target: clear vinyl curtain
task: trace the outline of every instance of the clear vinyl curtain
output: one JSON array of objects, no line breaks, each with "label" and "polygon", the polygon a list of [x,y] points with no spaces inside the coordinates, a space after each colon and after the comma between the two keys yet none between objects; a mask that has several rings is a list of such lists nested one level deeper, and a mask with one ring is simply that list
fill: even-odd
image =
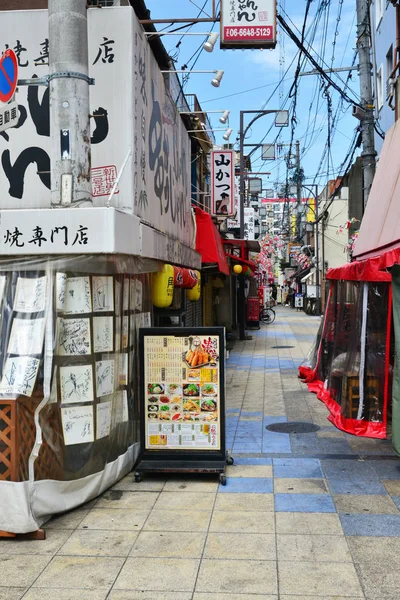
[{"label": "clear vinyl curtain", "polygon": [[27,258],[0,261],[1,336],[0,357],[0,481],[76,480],[100,472],[139,440],[139,414],[136,340],[138,328],[152,325],[152,315],[150,273],[158,268],[154,262],[131,257],[97,256],[82,256]]}]

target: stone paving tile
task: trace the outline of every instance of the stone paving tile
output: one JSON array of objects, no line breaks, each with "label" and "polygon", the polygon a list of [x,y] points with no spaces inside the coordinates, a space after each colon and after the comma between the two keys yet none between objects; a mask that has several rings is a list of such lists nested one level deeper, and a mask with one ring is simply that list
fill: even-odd
[{"label": "stone paving tile", "polygon": [[0,587],[0,600],[20,600],[24,595],[26,591],[26,588],[16,587]]},{"label": "stone paving tile", "polygon": [[230,559],[253,560],[276,560],[276,551],[275,536],[272,534],[266,534],[222,533],[209,533],[204,553],[204,558],[215,559]]},{"label": "stone paving tile", "polygon": [[339,495],[343,494],[364,495],[385,495],[386,490],[382,483],[378,480],[363,480],[353,481],[350,477],[345,479],[328,479],[328,483],[331,493]]},{"label": "stone paving tile", "polygon": [[160,478],[155,475],[147,476],[140,482],[135,482],[134,479],[133,473],[130,473],[111,488],[113,490],[117,490],[137,492],[141,491],[150,492],[157,492],[161,491],[164,487],[166,480],[165,478]]},{"label": "stone paving tile", "polygon": [[149,592],[141,590],[112,590],[107,597],[107,600],[192,600],[192,592]]},{"label": "stone paving tile", "polygon": [[163,490],[164,491],[173,492],[171,491],[184,492],[204,492],[215,493],[219,487],[218,481],[215,477],[206,479],[204,478],[199,479],[199,478],[192,479],[188,478],[184,478],[172,478],[167,481]]},{"label": "stone paving tile", "polygon": [[[23,598],[26,600],[97,600],[105,600],[108,596],[108,592],[104,590],[74,589],[69,588],[65,589],[59,588],[40,588],[42,589],[35,588],[31,588]],[[1,599],[1,592],[0,597]]]},{"label": "stone paving tile", "polygon": [[95,508],[102,508],[142,510],[149,510],[153,508],[159,495],[157,492],[136,492],[117,490],[110,490],[103,495],[95,504]]},{"label": "stone paving tile", "polygon": [[209,524],[211,515],[211,511],[185,510],[176,511],[164,510],[153,510],[145,523],[144,530],[149,531],[156,531],[195,532],[201,533],[207,531]]},{"label": "stone paving tile", "polygon": [[280,594],[297,595],[321,596],[324,598],[331,596],[353,596],[362,598],[364,597],[354,565],[349,563],[295,562],[290,562],[282,561],[278,563],[279,583],[279,588]]},{"label": "stone paving tile", "polygon": [[224,593],[219,594],[211,593],[195,593],[192,600],[279,600],[277,595],[242,594],[238,593],[238,594],[230,593],[228,595]]},{"label": "stone paving tile", "polygon": [[348,495],[334,495],[333,497],[336,507],[338,513],[354,513],[361,514],[365,513],[374,514],[400,514],[398,509],[391,497],[387,495],[382,496],[376,495]]},{"label": "stone paving tile", "polygon": [[[54,555],[71,535],[73,531],[69,530],[48,529],[46,532],[46,540],[29,540],[25,541],[23,538],[11,539],[0,539],[0,555],[25,554],[50,555]],[[1,584],[1,577],[0,579],[0,586]]]},{"label": "stone paving tile", "polygon": [[173,492],[165,491],[160,494],[154,507],[155,510],[189,510],[191,509],[211,511],[215,501],[215,493],[190,492],[183,494],[180,492]]},{"label": "stone paving tile", "polygon": [[340,517],[343,529],[346,536],[376,536],[395,537],[400,536],[400,515],[373,515],[341,514]]},{"label": "stone paving tile", "polygon": [[396,496],[400,496],[400,480],[382,480],[382,482],[385,488],[390,495]]},{"label": "stone paving tile", "polygon": [[275,529],[274,517],[274,513],[235,511],[224,512],[214,512],[210,524],[210,532],[233,533],[274,533]]},{"label": "stone paving tile", "polygon": [[288,478],[284,479],[274,478],[274,493],[309,494],[321,494],[328,493],[326,485],[323,479],[290,479]]},{"label": "stone paving tile", "polygon": [[84,556],[104,556],[127,557],[138,535],[136,531],[107,531],[94,529],[90,530],[82,529],[74,532],[60,549],[57,555]]},{"label": "stone paving tile", "polygon": [[192,592],[194,588],[199,567],[200,561],[196,559],[152,558],[128,558],[119,574],[114,586],[114,590],[123,589],[150,591],[181,592]]},{"label": "stone paving tile", "polygon": [[336,535],[343,535],[343,531],[338,514],[320,513],[288,513],[276,513],[276,530],[278,534],[313,534]]},{"label": "stone paving tile", "polygon": [[206,533],[194,533],[172,532],[165,531],[161,532],[143,531],[138,537],[130,553],[131,557],[164,558],[201,558],[204,549],[206,538]]},{"label": "stone paving tile", "polygon": [[204,559],[201,564],[196,586],[196,592],[234,593],[240,590],[244,593],[251,594],[277,594],[277,582],[276,561],[220,560],[212,560]]},{"label": "stone paving tile", "polygon": [[215,505],[215,511],[239,511],[274,512],[274,501],[273,494],[256,494],[258,493],[250,494],[246,493],[236,494],[225,493],[223,494],[218,494]]},{"label": "stone paving tile", "polygon": [[231,478],[227,477],[226,486],[220,485],[218,491],[221,493],[272,493],[273,489],[273,482],[272,478],[251,478],[237,477]]},{"label": "stone paving tile", "polygon": [[103,530],[136,531],[141,529],[150,513],[150,511],[123,509],[110,509],[94,508],[80,524],[79,529],[96,529]]},{"label": "stone paving tile", "polygon": [[344,536],[322,535],[305,535],[277,534],[277,552],[279,561],[345,562],[351,562],[352,558],[345,538]]},{"label": "stone paving tile", "polygon": [[234,466],[228,466],[226,470],[226,475],[230,478],[234,477],[243,478],[241,477],[250,478],[272,478],[272,465],[264,465],[260,464],[248,465],[239,464],[236,460]]},{"label": "stone paving tile", "polygon": [[397,566],[389,566],[382,564],[379,560],[374,564],[357,564],[356,568],[365,592],[365,598],[368,600],[397,600],[399,597],[400,583],[400,572]]},{"label": "stone paving tile", "polygon": [[317,512],[328,513],[335,512],[335,507],[332,499],[329,495],[313,494],[275,494],[275,510],[278,512],[299,512],[312,513]]},{"label": "stone paving tile", "polygon": [[52,559],[51,555],[31,555],[1,554],[0,560],[1,586],[6,587],[20,586],[25,588],[31,585],[40,574],[46,567]]},{"label": "stone paving tile", "polygon": [[355,563],[374,564],[378,563],[385,565],[398,565],[398,558],[400,554],[400,538],[394,537],[348,537],[347,539],[350,551]]},{"label": "stone paving tile", "polygon": [[273,458],[274,476],[278,478],[304,478],[308,479],[315,478],[320,479],[324,477],[321,467],[321,462],[317,459],[305,459],[291,458],[285,459]]},{"label": "stone paving tile", "polygon": [[65,556],[55,556],[32,586],[35,588],[72,588],[84,590],[89,589],[109,590],[114,582],[123,564],[125,559],[121,558],[107,557],[87,557]]},{"label": "stone paving tile", "polygon": [[52,518],[46,523],[45,528],[46,530],[51,529],[58,529],[73,530],[80,525],[83,520],[89,513],[89,509],[77,509],[75,510],[61,514]]}]

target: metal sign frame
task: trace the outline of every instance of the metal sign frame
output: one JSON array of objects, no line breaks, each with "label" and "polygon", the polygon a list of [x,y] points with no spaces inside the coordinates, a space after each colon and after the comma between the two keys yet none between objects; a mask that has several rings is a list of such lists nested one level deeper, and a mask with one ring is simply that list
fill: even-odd
[{"label": "metal sign frame", "polygon": [[[226,464],[232,464],[233,460],[226,455],[225,434],[225,329],[221,327],[199,327],[174,329],[169,327],[162,328],[143,328],[139,330],[140,390],[140,454],[138,463],[135,468],[135,480],[140,481],[143,472],[166,472],[219,473],[221,484],[227,483],[224,475]],[[198,447],[191,450],[189,448],[175,449],[166,448],[165,450],[159,448],[151,449],[146,448],[146,428],[145,409],[146,403],[145,359],[144,355],[145,337],[164,336],[188,337],[193,336],[214,336],[219,338],[219,352],[220,356],[219,369],[219,402],[220,448],[216,450],[202,449]]]}]

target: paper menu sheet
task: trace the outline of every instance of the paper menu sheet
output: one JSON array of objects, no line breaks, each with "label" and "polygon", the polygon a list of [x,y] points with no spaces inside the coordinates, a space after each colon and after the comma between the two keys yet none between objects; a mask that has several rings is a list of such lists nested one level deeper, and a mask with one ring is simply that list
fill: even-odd
[{"label": "paper menu sheet", "polygon": [[[196,449],[217,450],[221,448],[220,429],[220,384],[219,337],[175,336],[160,335],[144,335],[144,367],[145,403],[144,409],[146,426],[146,449]],[[199,368],[191,367],[189,362],[194,352],[198,354],[193,361],[193,365],[201,359],[203,363]]]}]

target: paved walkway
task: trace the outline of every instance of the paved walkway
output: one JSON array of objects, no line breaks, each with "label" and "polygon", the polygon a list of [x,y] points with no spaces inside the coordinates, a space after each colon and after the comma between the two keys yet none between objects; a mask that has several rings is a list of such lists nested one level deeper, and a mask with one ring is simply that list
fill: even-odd
[{"label": "paved walkway", "polygon": [[[48,539],[43,542],[0,541],[0,600],[177,600],[400,600],[400,570],[398,566],[400,551],[400,461],[394,456],[389,442],[354,438],[339,431],[326,420],[327,410],[297,379],[297,368],[313,341],[320,320],[286,308],[278,308],[276,322],[253,333],[253,340],[236,344],[227,364],[227,439],[235,459],[235,465],[228,468],[227,487],[220,487],[214,478],[148,478],[137,485],[130,474],[100,498],[79,509],[54,519],[47,525]],[[287,435],[268,431],[266,425],[289,420],[313,422],[321,428],[315,433]]]}]

